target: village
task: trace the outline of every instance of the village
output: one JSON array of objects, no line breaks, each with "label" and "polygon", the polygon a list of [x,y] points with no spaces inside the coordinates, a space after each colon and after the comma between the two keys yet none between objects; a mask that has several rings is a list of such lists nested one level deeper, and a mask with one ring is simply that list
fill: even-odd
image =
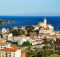
[{"label": "village", "polygon": [[[60,31],[58,31],[54,30],[54,28],[50,23],[49,25],[45,17],[43,21],[44,22],[40,22],[36,25],[29,26],[25,26],[15,27],[7,29],[4,27],[0,30],[0,57],[27,57],[27,54],[26,53],[30,50],[28,49],[34,50],[38,50],[43,48],[46,44],[45,45],[46,41],[49,42],[50,42],[50,40],[53,46],[54,42],[56,42],[57,39],[60,39]],[[48,44],[46,45],[50,47],[52,45]]]}]

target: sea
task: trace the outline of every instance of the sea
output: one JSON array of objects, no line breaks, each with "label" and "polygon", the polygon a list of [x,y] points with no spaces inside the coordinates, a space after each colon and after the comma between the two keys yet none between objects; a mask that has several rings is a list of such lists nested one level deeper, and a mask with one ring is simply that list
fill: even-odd
[{"label": "sea", "polygon": [[53,25],[55,30],[59,30],[60,32],[60,16],[0,16],[0,19],[5,20],[9,20],[16,21],[14,23],[6,24],[5,24],[2,26],[0,26],[0,29],[4,28],[3,27],[7,28],[11,28],[17,26],[29,26],[36,25],[40,22],[44,22],[43,21],[45,17],[47,19],[47,23]]}]

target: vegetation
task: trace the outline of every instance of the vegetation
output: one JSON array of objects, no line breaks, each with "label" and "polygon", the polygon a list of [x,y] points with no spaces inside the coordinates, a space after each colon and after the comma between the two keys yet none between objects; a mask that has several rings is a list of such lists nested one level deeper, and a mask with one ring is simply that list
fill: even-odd
[{"label": "vegetation", "polygon": [[58,39],[55,41],[49,40],[51,41],[47,41],[47,39],[44,39],[44,43],[41,43],[46,45],[41,49],[35,50],[33,50],[33,49],[28,51],[27,54],[28,55],[31,57],[60,57],[60,39],[56,38]]},{"label": "vegetation", "polygon": [[41,49],[37,51],[31,51],[31,50],[28,52],[26,53],[32,57],[60,57],[60,56],[59,52],[55,51],[53,48],[46,46],[44,46],[43,49]]},{"label": "vegetation", "polygon": [[34,29],[34,27],[32,26],[26,26],[25,28],[27,31],[27,36],[30,36],[30,31],[31,33]]},{"label": "vegetation", "polygon": [[29,55],[31,56],[29,57],[37,56],[37,53],[34,51],[31,50],[26,53]]},{"label": "vegetation", "polygon": [[13,36],[24,35],[25,33],[25,31],[20,29],[14,30],[16,29],[12,30]]},{"label": "vegetation", "polygon": [[16,21],[8,20],[4,20],[0,19],[0,26],[4,25],[5,24],[12,23]]},{"label": "vegetation", "polygon": [[37,57],[46,57],[51,56],[49,55],[56,53],[51,49],[49,48],[51,47],[46,47],[44,48],[40,51],[37,53]]},{"label": "vegetation", "polygon": [[31,43],[28,41],[27,41],[23,43],[22,46],[27,46],[25,47],[31,46]]},{"label": "vegetation", "polygon": [[60,51],[60,39],[57,38],[56,42],[55,40],[54,43],[54,49]]},{"label": "vegetation", "polygon": [[12,32],[13,36],[18,36],[19,34],[17,30],[13,30]]},{"label": "vegetation", "polygon": [[25,29],[29,32],[33,31],[34,29],[34,27],[32,26],[26,26]]},{"label": "vegetation", "polygon": [[56,54],[53,54],[48,57],[60,57],[60,55]]}]

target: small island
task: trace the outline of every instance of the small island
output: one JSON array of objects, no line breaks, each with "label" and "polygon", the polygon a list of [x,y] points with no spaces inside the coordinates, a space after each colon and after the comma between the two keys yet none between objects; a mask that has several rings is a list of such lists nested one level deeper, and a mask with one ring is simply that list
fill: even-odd
[{"label": "small island", "polygon": [[0,19],[0,26],[4,25],[5,24],[15,23],[15,21],[13,20],[4,20]]}]

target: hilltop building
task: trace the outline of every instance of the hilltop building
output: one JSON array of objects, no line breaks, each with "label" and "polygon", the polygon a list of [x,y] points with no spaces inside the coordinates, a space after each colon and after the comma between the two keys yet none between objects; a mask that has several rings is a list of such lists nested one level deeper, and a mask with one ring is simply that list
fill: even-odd
[{"label": "hilltop building", "polygon": [[39,22],[38,27],[39,25],[40,30],[39,28],[39,33],[44,33],[44,34],[48,33],[49,34],[53,32],[54,31],[54,27],[50,24],[48,24],[46,19],[45,17],[44,22]]}]

